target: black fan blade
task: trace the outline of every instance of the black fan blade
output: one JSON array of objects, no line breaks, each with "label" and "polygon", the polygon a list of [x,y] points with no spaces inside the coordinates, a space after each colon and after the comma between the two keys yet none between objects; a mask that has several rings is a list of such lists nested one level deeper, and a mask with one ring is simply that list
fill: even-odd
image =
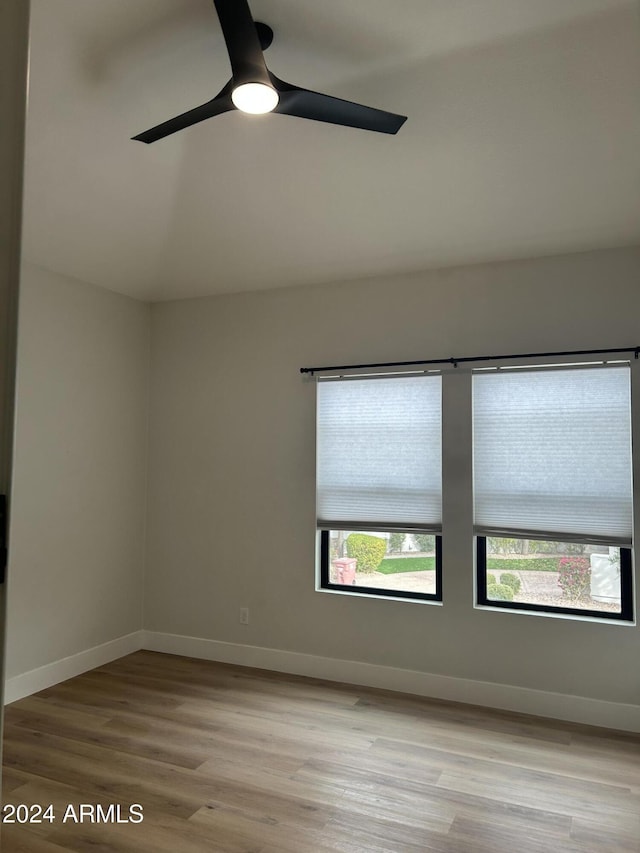
[{"label": "black fan blade", "polygon": [[213,0],[217,12],[229,55],[232,71],[235,86],[252,82],[259,82],[269,85],[270,80],[255,23],[252,17],[247,0]]},{"label": "black fan blade", "polygon": [[406,117],[297,87],[280,80],[272,74],[271,78],[281,98],[274,112],[335,124],[390,134],[396,134],[405,121]]},{"label": "black fan blade", "polygon": [[184,113],[131,138],[149,144],[207,119],[235,109],[231,99],[232,83],[230,80],[216,97],[202,105]]}]

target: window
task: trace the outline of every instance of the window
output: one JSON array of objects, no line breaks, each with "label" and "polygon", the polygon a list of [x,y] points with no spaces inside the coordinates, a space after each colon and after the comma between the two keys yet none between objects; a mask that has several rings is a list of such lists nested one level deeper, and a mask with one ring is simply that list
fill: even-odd
[{"label": "window", "polygon": [[441,535],[395,531],[362,531],[322,530],[321,535],[321,588],[343,590],[386,596],[440,601],[442,585],[441,569]]},{"label": "window", "polygon": [[632,565],[630,548],[590,545],[585,543],[532,540],[508,537],[479,537],[477,542],[478,600],[481,604],[535,611],[570,613],[578,612],[582,615],[629,620],[633,619],[632,598]]},{"label": "window", "polygon": [[477,536],[477,600],[479,604],[518,609],[579,614],[626,620],[633,619],[631,558],[632,516],[631,417],[630,372],[627,364],[478,371],[473,377],[474,480],[474,529]]},{"label": "window", "polygon": [[414,599],[441,601],[441,433],[441,375],[423,374],[415,376],[320,378],[317,391],[317,527],[321,534],[321,588]]},{"label": "window", "polygon": [[[632,386],[640,375],[639,349],[435,360],[413,371],[404,363],[302,369],[317,376],[317,527],[320,546],[319,589],[442,602],[442,553],[459,581],[450,586],[459,607],[465,578],[476,606],[629,622],[634,621],[632,415]],[[468,557],[474,536],[476,555],[475,578]],[[443,550],[443,494],[447,542]],[[602,361],[604,353],[616,360]]]}]

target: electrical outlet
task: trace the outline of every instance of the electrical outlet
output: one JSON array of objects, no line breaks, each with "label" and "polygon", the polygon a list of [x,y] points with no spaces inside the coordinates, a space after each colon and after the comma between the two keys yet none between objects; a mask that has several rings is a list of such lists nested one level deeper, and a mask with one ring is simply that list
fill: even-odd
[{"label": "electrical outlet", "polygon": [[249,625],[249,608],[245,607],[240,607],[240,623],[244,625]]}]

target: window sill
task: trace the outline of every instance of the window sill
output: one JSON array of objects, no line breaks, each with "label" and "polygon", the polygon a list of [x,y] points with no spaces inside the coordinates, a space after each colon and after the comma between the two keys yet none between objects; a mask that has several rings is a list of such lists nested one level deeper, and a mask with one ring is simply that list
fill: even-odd
[{"label": "window sill", "polygon": [[636,621],[616,618],[610,618],[594,616],[581,615],[577,613],[562,613],[547,611],[540,611],[509,607],[499,607],[477,603],[473,605],[475,610],[488,611],[494,613],[504,613],[517,616],[528,616],[557,619],[617,626],[636,627]]},{"label": "window sill", "polygon": [[363,598],[374,599],[380,601],[392,601],[413,604],[442,606],[443,602],[438,600],[419,598],[413,598],[396,595],[379,594],[368,592],[358,592],[352,591],[347,588],[343,589],[336,589],[328,588],[317,585],[315,589],[316,592],[325,593],[335,595],[348,596],[354,598]]}]

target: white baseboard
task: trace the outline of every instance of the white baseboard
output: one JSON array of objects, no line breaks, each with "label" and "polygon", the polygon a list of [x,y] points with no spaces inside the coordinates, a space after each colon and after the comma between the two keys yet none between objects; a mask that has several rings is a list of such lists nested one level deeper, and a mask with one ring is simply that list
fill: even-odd
[{"label": "white baseboard", "polygon": [[144,631],[138,631],[116,639],[8,679],[5,683],[4,702],[8,704],[107,663],[143,648]]},{"label": "white baseboard", "polygon": [[138,631],[9,679],[5,685],[5,705],[138,650],[143,649],[371,687],[575,722],[633,732],[640,732],[640,706],[500,684],[426,673],[411,670],[274,649],[150,631]]},{"label": "white baseboard", "polygon": [[143,647],[149,650],[300,675],[442,699],[631,732],[640,732],[640,706],[500,684],[426,673],[354,661],[336,659],[268,648],[251,646],[150,631],[143,631]]}]

